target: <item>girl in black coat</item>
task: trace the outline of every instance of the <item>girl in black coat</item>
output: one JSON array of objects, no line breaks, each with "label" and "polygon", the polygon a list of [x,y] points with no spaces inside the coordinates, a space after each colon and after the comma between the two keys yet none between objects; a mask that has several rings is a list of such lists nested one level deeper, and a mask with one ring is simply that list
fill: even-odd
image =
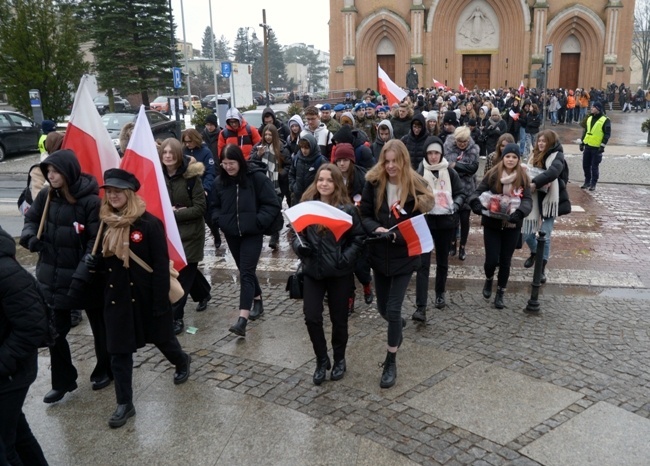
[{"label": "girl in black coat", "polygon": [[[484,266],[486,278],[483,290],[483,296],[488,300],[492,293],[493,277],[497,267],[499,267],[497,290],[494,303],[497,310],[505,307],[503,299],[509,277],[511,260],[519,239],[523,219],[531,212],[532,202],[528,177],[521,163],[521,156],[518,144],[510,142],[503,151],[502,160],[487,173],[471,197],[469,202],[473,212],[481,216],[481,223],[484,229],[484,244],[486,256]],[[503,195],[520,198],[520,206],[505,219],[487,215],[488,210],[484,208],[479,198],[481,194],[488,191],[493,194]]]},{"label": "girl in black coat", "polygon": [[[443,156],[444,152],[442,140],[435,136],[428,138],[425,144],[426,148],[426,157],[418,169],[418,173],[425,179],[436,200],[433,210],[429,211],[425,217],[433,238],[436,251],[435,307],[441,309],[446,306],[445,293],[448,268],[449,252],[455,233],[455,227],[458,213],[465,201],[466,195],[459,176],[454,169],[449,167],[449,163]],[[421,265],[416,274],[416,310],[412,316],[413,320],[425,322],[428,298],[429,276],[431,257],[431,252],[421,254]]]},{"label": "girl in black coat", "polygon": [[340,209],[352,217],[352,226],[337,240],[332,232],[323,226],[317,225],[309,226],[293,239],[292,244],[293,249],[302,260],[304,276],[304,303],[303,310],[307,328],[317,360],[317,366],[313,376],[313,384],[320,385],[326,377],[326,370],[331,367],[323,326],[323,303],[325,292],[328,296],[328,304],[332,326],[332,343],[334,362],[330,378],[334,380],[341,380],[346,370],[345,352],[348,338],[348,301],[354,287],[353,276],[356,261],[361,253],[365,236],[357,210],[349,200],[341,171],[334,164],[327,164],[320,167],[316,174],[314,182],[305,192],[301,201],[320,201]]},{"label": "girl in black coat", "polygon": [[256,268],[261,252],[264,231],[268,229],[280,213],[281,207],[272,182],[267,176],[265,166],[259,162],[247,163],[240,147],[230,143],[224,147],[221,156],[222,172],[213,191],[214,216],[213,221],[217,223],[224,234],[230,250],[239,270],[241,287],[239,304],[240,314],[238,320],[228,331],[244,337],[248,320],[256,320],[264,311],[262,300],[262,293],[256,273]]},{"label": "girl in black coat", "polygon": [[433,198],[423,178],[412,169],[407,148],[400,140],[389,140],[383,147],[377,164],[367,174],[360,207],[363,226],[367,234],[374,237],[369,246],[370,263],[374,273],[378,312],[388,323],[387,352],[380,384],[381,389],[393,386],[396,381],[396,353],[402,341],[402,328],[406,321],[401,316],[401,308],[412,273],[420,266],[420,256],[409,256],[407,243],[397,228],[389,230],[400,222],[428,211],[433,207]]},{"label": "girl in black coat", "polygon": [[[134,175],[121,169],[109,169],[104,174],[105,195],[99,215],[106,226],[102,242],[102,257],[101,269],[106,275],[104,317],[107,329],[108,350],[111,355],[111,364],[115,380],[117,407],[107,423],[113,428],[122,427],[135,413],[132,384],[133,353],[152,342],[176,368],[173,378],[175,384],[183,384],[189,378],[191,357],[182,350],[174,333],[172,311],[169,299],[170,278],[169,273],[169,260],[165,230],[161,220],[146,211],[145,202],[135,193],[141,185]],[[92,256],[87,262],[91,269],[97,268],[98,259]]]}]

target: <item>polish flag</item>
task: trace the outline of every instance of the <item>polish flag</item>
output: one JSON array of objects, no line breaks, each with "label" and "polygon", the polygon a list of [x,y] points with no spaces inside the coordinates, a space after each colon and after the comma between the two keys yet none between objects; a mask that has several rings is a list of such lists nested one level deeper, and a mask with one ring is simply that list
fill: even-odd
[{"label": "polish flag", "polygon": [[69,122],[65,133],[62,148],[73,150],[80,163],[82,172],[93,175],[101,186],[103,174],[106,170],[119,167],[120,163],[120,158],[108,132],[104,125],[87,88],[87,76],[83,75],[75,97]]},{"label": "polish flag", "polygon": [[185,254],[166,185],[158,152],[148,120],[145,113],[144,106],[141,106],[130,140],[121,163],[120,168],[134,174],[141,184],[139,194],[145,201],[147,211],[161,220],[165,227],[169,256],[174,263],[174,268],[179,271],[187,265]]},{"label": "polish flag", "polygon": [[406,242],[408,247],[408,256],[415,256],[432,251],[434,245],[432,236],[424,216],[424,214],[422,214],[399,223],[396,226],[400,231]]},{"label": "polish flag", "polygon": [[525,87],[523,81],[524,80],[522,80],[518,89],[519,95],[523,97],[525,91]]},{"label": "polish flag", "polygon": [[446,89],[446,86],[434,78],[433,77],[433,81],[435,88],[439,89],[441,88]]},{"label": "polish flag", "polygon": [[399,103],[407,96],[407,92],[405,91],[394,83],[378,64],[378,86],[380,94],[386,95],[389,105],[391,106],[395,103]]},{"label": "polish flag", "polygon": [[335,207],[320,201],[304,201],[284,211],[285,218],[289,221],[296,232],[300,232],[310,225],[322,225],[329,229],[334,235],[338,242],[342,235],[352,227],[352,217],[343,211]]},{"label": "polish flag", "polygon": [[459,90],[462,94],[463,93],[467,92],[467,88],[466,88],[463,83],[462,76],[459,80]]}]

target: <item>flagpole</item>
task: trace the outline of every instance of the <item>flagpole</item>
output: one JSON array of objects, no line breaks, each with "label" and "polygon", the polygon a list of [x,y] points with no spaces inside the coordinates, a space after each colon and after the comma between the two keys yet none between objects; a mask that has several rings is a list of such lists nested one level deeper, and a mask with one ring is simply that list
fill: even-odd
[{"label": "flagpole", "polygon": [[301,239],[299,234],[298,233],[295,229],[292,222],[291,221],[287,216],[285,213],[285,211],[282,211],[282,214],[285,219],[286,219],[297,238],[299,242],[300,246],[304,246],[304,244]]}]

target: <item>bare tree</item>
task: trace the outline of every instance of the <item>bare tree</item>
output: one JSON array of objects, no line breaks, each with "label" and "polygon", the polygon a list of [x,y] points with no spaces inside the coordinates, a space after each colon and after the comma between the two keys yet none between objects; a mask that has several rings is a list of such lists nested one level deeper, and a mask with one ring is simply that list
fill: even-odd
[{"label": "bare tree", "polygon": [[642,87],[647,90],[650,86],[650,0],[637,0],[635,8],[634,33],[632,44],[632,52],[639,62],[642,70]]}]

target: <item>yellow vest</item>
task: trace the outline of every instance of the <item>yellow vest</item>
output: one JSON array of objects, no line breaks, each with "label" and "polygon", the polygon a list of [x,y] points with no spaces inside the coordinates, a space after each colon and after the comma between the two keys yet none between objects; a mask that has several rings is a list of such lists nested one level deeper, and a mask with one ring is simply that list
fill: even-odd
[{"label": "yellow vest", "polygon": [[47,136],[44,134],[40,136],[38,143],[38,147],[41,154],[41,155],[46,154],[47,154],[44,144],[45,141]]},{"label": "yellow vest", "polygon": [[585,136],[583,139],[583,143],[589,146],[594,147],[600,147],[604,137],[603,126],[607,118],[605,116],[601,115],[595,123],[592,123],[594,117],[593,115],[588,118],[586,125],[587,131]]}]

